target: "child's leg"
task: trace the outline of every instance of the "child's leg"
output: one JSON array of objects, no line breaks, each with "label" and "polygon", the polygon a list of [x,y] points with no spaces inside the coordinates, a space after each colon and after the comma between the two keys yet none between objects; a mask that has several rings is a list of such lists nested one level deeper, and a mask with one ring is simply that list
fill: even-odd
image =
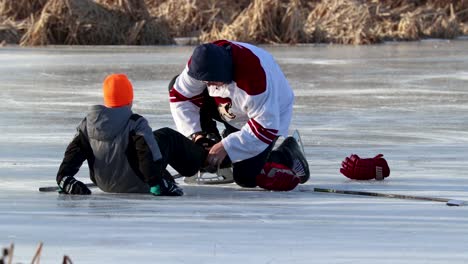
[{"label": "child's leg", "polygon": [[180,133],[170,128],[162,128],[154,131],[153,133],[158,144],[163,157],[164,163],[168,164],[183,176],[191,176],[198,172],[203,167],[207,153],[201,146],[197,145]]}]

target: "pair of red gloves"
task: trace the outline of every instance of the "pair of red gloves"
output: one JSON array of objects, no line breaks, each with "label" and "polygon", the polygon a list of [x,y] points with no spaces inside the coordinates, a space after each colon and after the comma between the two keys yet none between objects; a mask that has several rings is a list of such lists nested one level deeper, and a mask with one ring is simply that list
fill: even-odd
[{"label": "pair of red gloves", "polygon": [[[357,155],[353,154],[349,157],[346,157],[342,164],[340,172],[350,179],[359,180],[372,180],[370,179],[382,180],[390,175],[390,170],[388,165],[382,154],[379,154],[373,158],[362,159]],[[289,191],[295,188],[299,184],[300,180],[289,168],[282,164],[271,162],[267,162],[261,172],[256,178],[258,186],[267,190],[282,191]]]},{"label": "pair of red gloves", "polygon": [[357,155],[353,154],[349,157],[346,157],[342,164],[340,171],[342,174],[351,179],[358,180],[372,180],[370,179],[382,180],[390,175],[390,170],[388,165],[382,154],[379,154],[373,158],[362,159]]}]

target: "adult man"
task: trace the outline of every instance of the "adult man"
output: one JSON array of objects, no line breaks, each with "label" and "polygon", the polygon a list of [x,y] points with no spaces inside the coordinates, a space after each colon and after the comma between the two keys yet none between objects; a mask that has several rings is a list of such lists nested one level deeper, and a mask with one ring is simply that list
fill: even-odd
[{"label": "adult man", "polygon": [[207,151],[189,140],[178,132],[168,128],[159,129],[153,132],[146,119],[138,114],[134,114],[131,109],[133,100],[133,87],[125,74],[112,74],[106,78],[103,85],[104,105],[95,105],[91,107],[90,111],[78,126],[76,135],[65,151],[65,155],[56,177],[57,183],[61,191],[68,194],[92,194],[86,185],[73,177],[86,159],[89,166],[91,180],[103,191],[115,193],[150,193],[157,196],[182,196],[183,192],[166,169],[168,163],[182,175],[193,175],[203,166],[207,155]]},{"label": "adult man", "polygon": [[[295,188],[299,182],[304,183],[309,179],[309,170],[307,162],[296,141],[289,136],[277,149],[273,150],[276,140],[280,136],[287,136],[292,114],[294,94],[279,66],[268,52],[251,44],[222,40],[197,46],[183,72],[173,80],[170,91],[170,105],[172,114],[178,130],[183,134],[191,137],[193,141],[209,148],[206,163],[214,167],[232,162],[234,179],[237,184],[244,187],[252,187],[259,186],[268,190],[287,191]],[[226,126],[222,141],[214,120],[222,122]]]}]

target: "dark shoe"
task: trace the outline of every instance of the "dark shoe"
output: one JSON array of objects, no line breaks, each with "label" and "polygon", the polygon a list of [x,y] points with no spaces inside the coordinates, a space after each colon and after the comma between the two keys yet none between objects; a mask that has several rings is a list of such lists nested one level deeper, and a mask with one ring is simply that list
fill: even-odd
[{"label": "dark shoe", "polygon": [[179,187],[170,173],[166,170],[165,170],[163,175],[163,179],[159,185],[160,189],[160,195],[165,196],[181,196],[184,194],[182,188]]},{"label": "dark shoe", "polygon": [[164,196],[183,196],[183,190],[174,182],[170,182],[166,180],[162,180],[161,184],[160,185],[161,191],[161,195]]}]

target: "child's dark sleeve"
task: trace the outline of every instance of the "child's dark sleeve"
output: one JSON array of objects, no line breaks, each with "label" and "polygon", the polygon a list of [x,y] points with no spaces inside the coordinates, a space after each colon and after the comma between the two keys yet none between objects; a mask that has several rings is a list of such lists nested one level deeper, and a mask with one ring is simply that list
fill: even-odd
[{"label": "child's dark sleeve", "polygon": [[[65,152],[64,157],[58,171],[56,179],[59,184],[63,177],[68,176],[74,176],[79,170],[84,161],[87,159],[89,153],[90,146],[88,141],[82,132],[79,129],[78,132],[68,146]],[[88,162],[92,162],[91,160]]]},{"label": "child's dark sleeve", "polygon": [[133,169],[140,178],[150,186],[159,185],[162,178],[162,173],[167,165],[163,160],[161,152],[152,132],[152,130],[146,119],[138,115],[134,114],[132,118],[136,123],[135,128],[131,135],[130,147],[135,149],[129,153],[135,153],[135,155],[130,154],[129,156],[137,156],[128,160],[134,160],[134,162],[130,162]]}]

